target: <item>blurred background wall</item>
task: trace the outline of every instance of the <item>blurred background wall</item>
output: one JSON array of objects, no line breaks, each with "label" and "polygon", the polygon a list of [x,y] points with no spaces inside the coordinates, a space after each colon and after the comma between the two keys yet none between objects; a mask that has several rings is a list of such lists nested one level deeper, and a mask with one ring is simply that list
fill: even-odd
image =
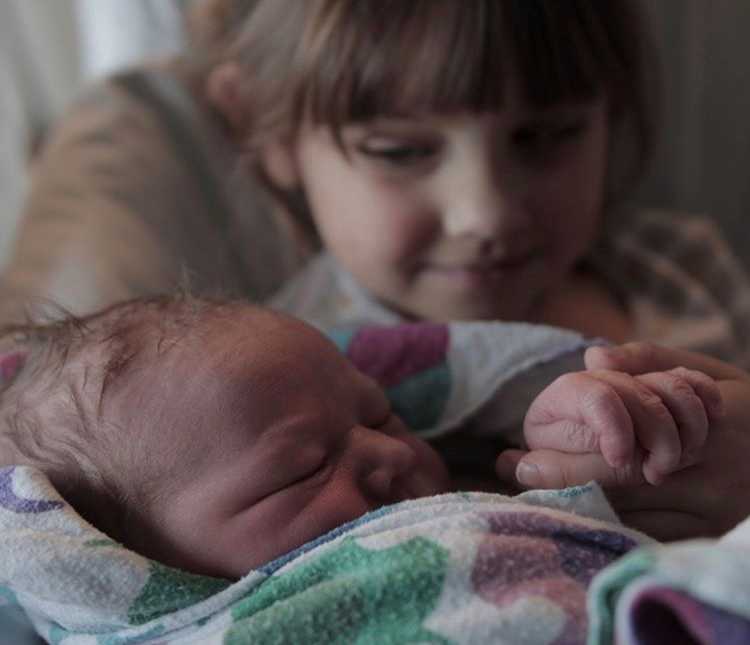
[{"label": "blurred background wall", "polygon": [[[637,197],[644,204],[713,215],[750,268],[750,45],[750,2],[743,0],[651,0],[645,3],[662,62],[663,100],[660,143],[651,170]],[[61,111],[82,83],[143,58],[178,51],[185,40],[179,15],[187,0],[2,0],[0,7],[0,264],[10,243],[25,187],[26,161],[36,139]]]},{"label": "blurred background wall", "polygon": [[662,111],[660,143],[648,177],[640,192],[640,202],[713,215],[718,219],[726,235],[750,268],[750,3],[745,0],[652,0],[646,3],[662,65]]}]

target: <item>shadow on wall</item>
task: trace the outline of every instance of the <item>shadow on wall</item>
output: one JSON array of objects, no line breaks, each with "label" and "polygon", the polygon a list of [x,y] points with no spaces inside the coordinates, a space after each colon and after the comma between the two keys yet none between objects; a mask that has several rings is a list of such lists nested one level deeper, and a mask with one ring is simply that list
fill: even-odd
[{"label": "shadow on wall", "polygon": [[640,192],[639,203],[713,215],[719,223],[725,235],[745,263],[750,269],[750,91],[750,3],[733,0],[680,0],[653,0],[646,4],[652,22],[662,64],[663,104],[659,145],[651,171]]}]

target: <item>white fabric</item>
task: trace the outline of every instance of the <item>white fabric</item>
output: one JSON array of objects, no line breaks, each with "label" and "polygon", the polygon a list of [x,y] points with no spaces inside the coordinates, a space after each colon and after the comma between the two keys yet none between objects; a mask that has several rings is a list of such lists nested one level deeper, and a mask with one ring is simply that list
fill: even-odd
[{"label": "white fabric", "polygon": [[26,193],[28,183],[26,170],[29,153],[35,137],[52,118],[61,111],[69,99],[76,84],[76,53],[74,29],[70,13],[73,0],[59,0],[55,2],[29,2],[25,0],[4,0],[0,5],[0,269],[4,265],[15,235],[21,205]]},{"label": "white fabric", "polygon": [[98,78],[148,58],[165,56],[177,53],[183,49],[185,38],[181,14],[181,0],[76,0],[76,15],[79,27],[82,75],[86,78]]}]

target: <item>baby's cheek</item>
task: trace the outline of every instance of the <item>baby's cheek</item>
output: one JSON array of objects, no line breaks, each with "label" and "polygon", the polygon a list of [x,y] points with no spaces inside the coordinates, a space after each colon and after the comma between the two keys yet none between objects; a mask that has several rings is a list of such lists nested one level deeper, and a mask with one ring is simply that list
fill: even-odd
[{"label": "baby's cheek", "polygon": [[348,476],[333,478],[325,488],[308,508],[307,518],[304,528],[309,531],[313,528],[315,535],[309,535],[308,540],[321,535],[341,525],[355,520],[376,508],[360,488],[356,486]]},{"label": "baby's cheek", "polygon": [[394,415],[391,422],[384,430],[387,434],[402,441],[411,447],[416,456],[413,471],[419,473],[423,481],[434,490],[428,494],[435,494],[448,491],[451,487],[449,472],[441,456],[429,443],[410,432],[400,419]]}]

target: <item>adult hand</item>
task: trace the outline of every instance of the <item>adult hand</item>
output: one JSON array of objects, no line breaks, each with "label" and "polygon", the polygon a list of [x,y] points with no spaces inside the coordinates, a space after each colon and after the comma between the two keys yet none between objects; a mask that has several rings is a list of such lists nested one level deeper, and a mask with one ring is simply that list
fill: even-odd
[{"label": "adult hand", "polygon": [[721,418],[712,422],[700,463],[668,475],[659,486],[647,485],[633,469],[614,469],[597,453],[565,453],[548,446],[538,446],[527,452],[512,450],[503,452],[497,460],[497,473],[502,480],[522,488],[558,488],[582,484],[594,479],[604,485],[610,500],[625,524],[639,529],[661,540],[721,535],[750,514],[750,468],[747,463],[750,456],[750,428],[745,427],[750,417],[750,375],[745,371],[713,358],[686,351],[660,347],[646,343],[632,343],[618,347],[589,349],[585,358],[587,368],[615,370],[634,375],[683,367],[703,372],[716,380],[723,400],[724,413]]}]

